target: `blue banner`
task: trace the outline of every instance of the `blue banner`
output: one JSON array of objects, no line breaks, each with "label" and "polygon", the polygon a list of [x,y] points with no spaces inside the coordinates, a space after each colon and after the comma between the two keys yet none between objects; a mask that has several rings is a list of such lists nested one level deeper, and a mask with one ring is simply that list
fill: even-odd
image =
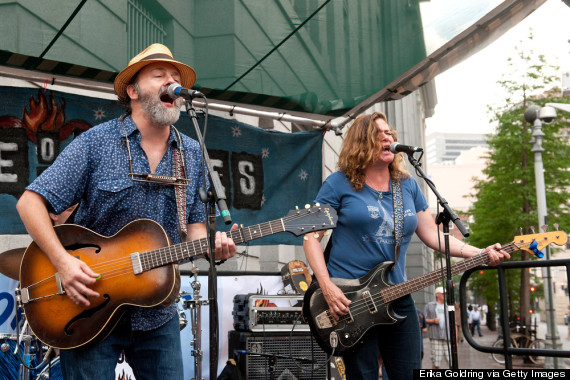
[{"label": "blue banner", "polygon": [[[301,207],[312,202],[321,185],[322,169],[322,131],[311,131],[292,133],[284,133],[266,130],[232,120],[209,116],[205,141],[214,168],[219,172],[233,221],[245,226],[249,226],[278,219],[297,206]],[[0,234],[26,234],[25,229],[15,208],[16,203],[28,184],[52,163],[60,152],[80,133],[98,124],[119,116],[124,113],[123,109],[114,101],[40,89],[0,87],[0,122]],[[253,244],[302,244],[302,239],[285,232],[250,242]],[[195,128],[187,114],[183,113],[176,127],[183,133],[195,138]],[[228,230],[219,217],[216,223],[219,230]],[[199,115],[198,122],[203,133],[204,115]]]}]

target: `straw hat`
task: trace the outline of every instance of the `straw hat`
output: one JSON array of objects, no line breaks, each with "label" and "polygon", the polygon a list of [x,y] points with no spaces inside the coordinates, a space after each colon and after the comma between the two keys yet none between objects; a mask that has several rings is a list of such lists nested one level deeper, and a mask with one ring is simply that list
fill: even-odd
[{"label": "straw hat", "polygon": [[444,287],[439,286],[441,287],[437,287],[435,290],[435,294],[439,293],[443,294],[444,293],[443,288]]},{"label": "straw hat", "polygon": [[187,65],[175,60],[170,50],[166,46],[156,43],[148,47],[136,56],[130,60],[129,65],[117,75],[114,81],[114,89],[116,94],[121,98],[128,98],[126,88],[131,81],[134,75],[147,65],[157,62],[166,62],[175,66],[181,75],[181,86],[188,88],[192,88],[196,80],[196,75],[194,70]]}]

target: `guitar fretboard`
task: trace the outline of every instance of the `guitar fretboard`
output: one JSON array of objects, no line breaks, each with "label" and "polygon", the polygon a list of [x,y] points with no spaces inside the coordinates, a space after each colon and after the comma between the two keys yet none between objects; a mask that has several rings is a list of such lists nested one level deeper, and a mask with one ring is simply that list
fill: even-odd
[{"label": "guitar fretboard", "polygon": [[[394,300],[442,281],[442,273],[445,273],[446,267],[443,268],[426,274],[408,281],[384,288],[379,291],[383,303],[387,303]],[[489,258],[488,253],[484,252],[482,253],[452,265],[451,270],[452,275],[456,275],[478,266],[483,265],[487,265],[489,262]],[[514,242],[512,242],[502,247],[503,250],[509,253],[516,251],[520,249]]]},{"label": "guitar fretboard", "polygon": [[[140,253],[140,258],[141,268],[143,272],[159,267],[190,259],[204,257],[208,254],[209,248],[208,238],[203,238],[195,240]],[[285,231],[285,226],[282,218],[276,220],[238,229],[233,231],[227,232],[228,236],[237,244],[243,243],[260,238]]]}]

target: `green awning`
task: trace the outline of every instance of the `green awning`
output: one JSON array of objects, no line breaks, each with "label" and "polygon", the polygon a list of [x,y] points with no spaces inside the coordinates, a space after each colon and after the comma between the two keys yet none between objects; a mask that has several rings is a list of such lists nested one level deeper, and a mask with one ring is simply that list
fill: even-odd
[{"label": "green awning", "polygon": [[[261,107],[295,115],[309,116],[318,120],[349,119],[376,102],[401,98],[430,81],[437,75],[489,44],[540,6],[546,0],[462,0],[357,0],[277,0],[273,1],[241,0],[191,1],[187,3],[158,1],[128,0],[111,9],[96,6],[99,2],[77,2],[74,16],[71,8],[63,8],[58,18],[43,7],[30,6],[23,13],[20,6],[0,5],[0,24],[8,28],[11,22],[24,23],[29,18],[35,20],[24,33],[18,29],[4,32],[0,41],[0,65],[83,80],[95,81],[108,90],[116,73],[127,64],[135,44],[146,41],[133,41],[135,23],[131,21],[132,5],[147,9],[176,58],[194,67],[199,77],[195,87],[205,93],[210,101],[245,107]],[[22,42],[30,33],[38,38],[28,45]],[[87,36],[94,24],[99,26],[96,34]]]}]

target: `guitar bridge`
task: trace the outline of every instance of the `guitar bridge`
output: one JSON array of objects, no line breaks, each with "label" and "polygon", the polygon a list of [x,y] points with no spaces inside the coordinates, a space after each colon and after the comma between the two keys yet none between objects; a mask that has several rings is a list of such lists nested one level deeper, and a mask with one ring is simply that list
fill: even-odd
[{"label": "guitar bridge", "polygon": [[372,314],[379,312],[374,302],[373,298],[371,294],[368,290],[364,291],[363,290],[362,296],[367,307],[371,315]]},{"label": "guitar bridge", "polygon": [[332,316],[328,310],[322,312],[315,317],[315,322],[319,329],[326,329],[331,328],[337,324],[337,322]]}]

